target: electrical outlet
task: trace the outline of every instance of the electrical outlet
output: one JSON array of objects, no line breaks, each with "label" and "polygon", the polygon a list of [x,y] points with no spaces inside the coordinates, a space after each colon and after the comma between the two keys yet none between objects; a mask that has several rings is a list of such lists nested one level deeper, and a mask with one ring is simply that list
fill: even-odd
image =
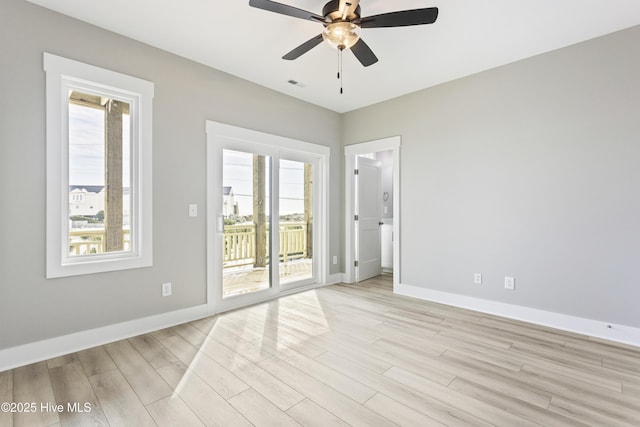
[{"label": "electrical outlet", "polygon": [[479,285],[482,284],[482,274],[480,273],[474,273],[474,283]]},{"label": "electrical outlet", "polygon": [[511,290],[515,290],[515,279],[514,277],[506,276],[505,275],[504,284],[505,289]]},{"label": "electrical outlet", "polygon": [[172,295],[172,282],[162,283],[161,288],[162,296],[164,297]]}]

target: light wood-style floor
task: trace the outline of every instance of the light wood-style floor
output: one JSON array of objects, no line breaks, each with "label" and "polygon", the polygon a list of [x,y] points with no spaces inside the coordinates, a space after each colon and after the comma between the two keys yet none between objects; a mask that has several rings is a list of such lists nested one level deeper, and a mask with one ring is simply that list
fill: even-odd
[{"label": "light wood-style floor", "polygon": [[[229,268],[224,270],[223,277],[223,294],[225,298],[229,296],[241,295],[269,288],[269,278],[270,272],[269,268],[258,269],[254,269],[249,266],[245,266],[245,268]],[[309,258],[307,259],[296,260],[278,264],[280,279],[280,284],[312,278],[313,274],[313,260]]]},{"label": "light wood-style floor", "polygon": [[[39,410],[29,414],[0,413],[0,426],[102,425],[107,426],[253,426],[343,426],[347,425],[462,426],[640,426],[640,349],[431,303],[393,295],[388,275],[356,285],[338,285],[311,291],[9,371],[0,373],[0,402],[27,402],[61,404],[66,408],[60,413]],[[67,402],[89,403],[91,412],[68,412]]]}]

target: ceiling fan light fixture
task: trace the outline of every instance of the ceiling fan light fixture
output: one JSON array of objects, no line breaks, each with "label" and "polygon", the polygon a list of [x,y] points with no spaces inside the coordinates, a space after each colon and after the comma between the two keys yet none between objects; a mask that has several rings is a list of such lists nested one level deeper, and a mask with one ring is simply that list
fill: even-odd
[{"label": "ceiling fan light fixture", "polygon": [[358,61],[365,67],[375,64],[379,60],[359,34],[361,28],[381,28],[414,26],[434,23],[438,16],[438,7],[394,11],[375,15],[362,17],[360,4],[360,0],[330,0],[324,5],[321,15],[271,0],[249,0],[249,6],[272,12],[322,24],[324,28],[323,32],[308,40],[281,57],[286,60],[295,60],[326,40],[331,46],[338,49],[341,58],[344,49],[350,49]]},{"label": "ceiling fan light fixture", "polygon": [[326,26],[322,34],[323,39],[330,45],[333,47],[341,50],[350,48],[360,39],[360,27],[357,25],[347,21],[341,21],[332,23]]}]

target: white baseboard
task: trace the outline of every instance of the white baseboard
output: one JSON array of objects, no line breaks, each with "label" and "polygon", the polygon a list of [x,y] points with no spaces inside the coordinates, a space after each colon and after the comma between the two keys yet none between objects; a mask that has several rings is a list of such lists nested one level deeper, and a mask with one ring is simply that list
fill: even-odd
[{"label": "white baseboard", "polygon": [[22,366],[90,348],[172,326],[206,317],[208,316],[207,305],[203,304],[198,306],[119,323],[84,331],[0,350],[0,372]]},{"label": "white baseboard", "polygon": [[[198,306],[119,323],[35,342],[0,350],[0,372],[33,363],[68,354],[109,343],[206,317],[212,314],[207,309],[207,303]],[[344,272],[328,275],[326,284],[309,286],[310,289],[343,282]],[[294,289],[291,293],[300,292]],[[278,296],[286,295],[286,292]]]},{"label": "white baseboard", "polygon": [[344,273],[334,273],[336,274],[331,274],[327,277],[327,281],[326,285],[331,285],[339,283],[342,283],[344,280]]},{"label": "white baseboard", "polygon": [[449,305],[513,319],[585,335],[590,337],[608,340],[640,347],[640,328],[623,325],[613,324],[591,319],[583,318],[521,306],[478,298],[429,289],[407,284],[400,284],[393,288],[397,294]]}]

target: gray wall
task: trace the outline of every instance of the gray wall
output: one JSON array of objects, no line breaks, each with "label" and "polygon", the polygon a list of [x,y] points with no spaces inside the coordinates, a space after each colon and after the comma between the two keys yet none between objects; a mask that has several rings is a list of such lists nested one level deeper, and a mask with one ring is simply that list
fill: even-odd
[{"label": "gray wall", "polygon": [[[638,304],[640,300],[640,46],[640,27],[633,28],[442,85],[343,115],[343,143],[350,144],[401,134],[401,282],[406,284],[615,323],[639,327]],[[516,276],[516,291],[508,291],[503,288],[504,275]],[[484,285],[473,285],[473,272],[483,272]]]},{"label": "gray wall", "polygon": [[[204,124],[207,119],[331,146],[331,255],[337,255],[343,266],[342,155],[340,141],[349,144],[396,135],[403,136],[401,165],[402,283],[639,327],[636,305],[640,298],[640,190],[640,119],[640,60],[638,27],[493,70],[350,113],[340,115],[19,0],[2,0],[0,7],[0,302],[0,349],[204,303],[206,287],[206,177]],[[43,50],[154,81],[154,267],[52,280],[44,280],[45,138]],[[160,282],[173,281],[174,296],[160,298]],[[516,276],[516,292],[502,289],[503,275]],[[187,204],[200,204],[200,217],[188,218]],[[473,272],[483,272],[485,284],[473,286]],[[332,265],[331,274],[341,270]]]},{"label": "gray wall", "polygon": [[[1,0],[0,12],[0,234],[0,349],[83,330],[206,303],[206,198],[205,119],[213,120],[332,147],[330,194],[341,193],[341,174],[340,117],[337,113],[314,106],[137,42],[19,0]],[[154,267],[148,268],[51,280],[45,280],[45,106],[45,75],[42,68],[42,55],[46,51],[155,82],[153,159],[154,167]],[[330,254],[341,257],[341,200],[334,196],[331,205]],[[173,281],[173,297],[160,297],[160,283]],[[200,216],[188,218],[188,203],[198,203]],[[339,272],[339,266],[332,266],[331,274]]]}]

